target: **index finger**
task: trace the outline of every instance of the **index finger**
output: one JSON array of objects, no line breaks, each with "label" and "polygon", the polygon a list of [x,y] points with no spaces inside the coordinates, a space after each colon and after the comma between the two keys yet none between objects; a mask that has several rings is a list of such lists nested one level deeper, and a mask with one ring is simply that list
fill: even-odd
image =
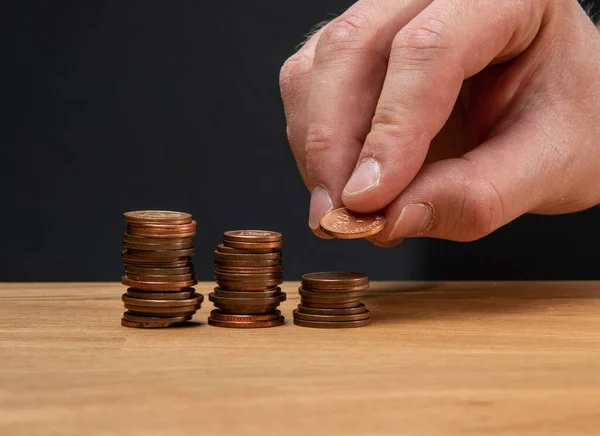
[{"label": "index finger", "polygon": [[384,80],[391,43],[396,32],[428,4],[429,0],[364,0],[356,3],[339,17],[326,26],[317,44],[311,75],[311,82],[307,105],[305,157],[308,183],[314,197],[311,208],[311,226],[316,226],[325,210],[321,207],[324,203],[335,207],[342,206],[342,191],[354,168],[369,130]]},{"label": "index finger", "polygon": [[372,126],[361,153],[358,166],[344,189],[343,203],[352,210],[366,213],[383,209],[405,189],[421,168],[431,141],[442,128],[450,116],[464,80],[480,71],[496,59],[512,58],[526,49],[536,35],[540,25],[544,8],[527,7],[521,2],[501,2],[492,6],[490,2],[454,1],[435,1],[399,32],[394,39],[387,74]]}]

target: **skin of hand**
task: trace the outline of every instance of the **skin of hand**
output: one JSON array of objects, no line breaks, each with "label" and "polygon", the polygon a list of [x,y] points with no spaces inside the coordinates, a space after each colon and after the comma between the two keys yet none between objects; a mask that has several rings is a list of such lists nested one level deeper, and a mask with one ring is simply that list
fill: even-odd
[{"label": "skin of hand", "polygon": [[384,210],[387,220],[386,228],[370,240],[378,246],[394,246],[405,237],[425,236],[466,242],[479,239],[525,213],[560,214],[581,211],[600,203],[600,33],[575,0],[428,0],[361,0],[317,32],[281,67],[280,86],[286,115],[288,138],[301,175],[311,194],[309,225],[318,236],[326,237],[317,227],[322,214],[341,205],[360,213]]}]

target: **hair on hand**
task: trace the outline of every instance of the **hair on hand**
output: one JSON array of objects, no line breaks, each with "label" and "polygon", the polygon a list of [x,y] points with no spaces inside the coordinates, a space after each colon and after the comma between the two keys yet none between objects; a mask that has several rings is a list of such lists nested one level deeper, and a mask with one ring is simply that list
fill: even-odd
[{"label": "hair on hand", "polygon": [[313,36],[321,29],[327,25],[331,20],[325,20],[318,23],[311,28],[309,32],[303,35],[305,39],[300,43],[296,46],[296,51],[303,47],[306,43]]}]

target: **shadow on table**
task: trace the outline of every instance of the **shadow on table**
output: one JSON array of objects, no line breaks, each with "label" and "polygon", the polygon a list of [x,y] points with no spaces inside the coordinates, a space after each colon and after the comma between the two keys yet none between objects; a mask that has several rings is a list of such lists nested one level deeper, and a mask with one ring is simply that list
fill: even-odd
[{"label": "shadow on table", "polygon": [[488,317],[496,315],[529,313],[533,312],[554,313],[560,312],[562,308],[573,305],[574,300],[594,298],[600,300],[600,288],[577,289],[556,283],[516,282],[446,282],[420,283],[384,282],[374,284],[362,299],[369,309],[374,323],[397,322],[403,320],[461,319],[467,317],[472,318],[482,314]]}]

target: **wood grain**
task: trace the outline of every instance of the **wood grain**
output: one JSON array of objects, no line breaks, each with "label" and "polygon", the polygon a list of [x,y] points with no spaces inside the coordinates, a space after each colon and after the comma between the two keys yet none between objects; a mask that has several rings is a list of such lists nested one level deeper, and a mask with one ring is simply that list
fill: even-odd
[{"label": "wood grain", "polygon": [[[202,323],[186,328],[159,330],[126,329],[120,326],[122,285],[115,284],[0,284],[0,435],[27,435],[243,435],[467,434],[588,435],[600,434],[600,282],[509,282],[495,283],[473,282],[465,283],[376,283],[364,301],[372,312],[373,324],[364,328],[335,331],[300,328],[291,324],[271,329],[241,331],[211,327],[205,322],[212,305],[207,301],[194,319]],[[281,307],[289,322],[297,301],[297,282],[285,284],[288,300]],[[196,287],[207,296],[213,285],[208,283]]]}]

